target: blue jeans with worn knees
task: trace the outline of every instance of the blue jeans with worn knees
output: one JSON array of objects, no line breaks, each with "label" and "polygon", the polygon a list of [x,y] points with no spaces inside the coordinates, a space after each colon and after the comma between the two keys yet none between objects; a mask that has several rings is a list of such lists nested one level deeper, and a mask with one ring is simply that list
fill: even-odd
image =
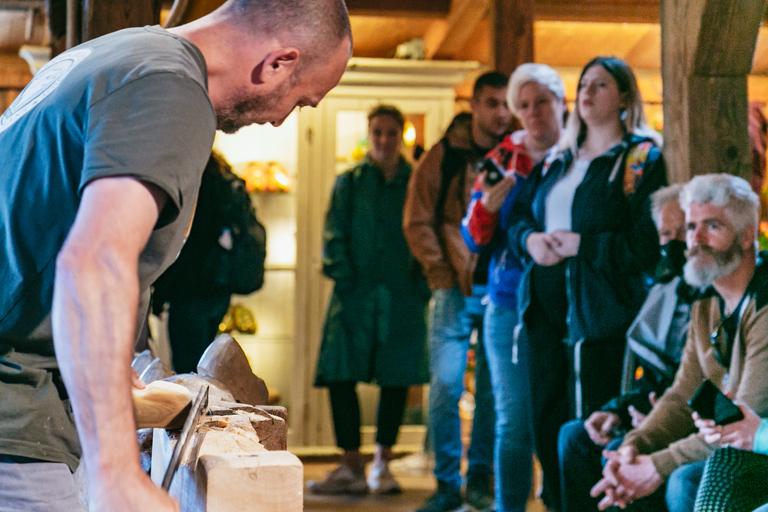
[{"label": "blue jeans with worn knees", "polygon": [[527,366],[527,345],[520,342],[515,353],[514,328],[517,322],[516,310],[490,302],[486,308],[484,341],[490,372],[496,413],[494,466],[495,470],[496,505],[498,512],[524,512],[530,491],[532,476],[533,437]]},{"label": "blue jeans with worn knees", "polygon": [[459,289],[456,287],[450,290],[438,289],[433,291],[433,298],[430,306],[429,329],[429,354],[431,375],[429,405],[429,420],[433,435],[435,455],[435,475],[438,481],[457,487],[461,486],[460,464],[462,452],[458,403],[464,389],[463,378],[466,367],[466,358],[472,327],[472,318],[467,309],[467,304]]},{"label": "blue jeans with worn knees", "polygon": [[701,480],[706,462],[698,462],[681,466],[674,471],[670,476],[667,483],[666,496],[666,502],[669,512],[693,512],[698,487]]}]

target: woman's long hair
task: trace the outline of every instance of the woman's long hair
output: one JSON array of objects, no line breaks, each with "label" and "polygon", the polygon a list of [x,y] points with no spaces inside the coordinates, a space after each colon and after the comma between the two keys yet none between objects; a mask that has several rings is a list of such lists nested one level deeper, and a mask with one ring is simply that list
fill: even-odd
[{"label": "woman's long hair", "polygon": [[[636,78],[632,70],[626,62],[616,57],[605,57],[601,56],[593,59],[585,65],[579,78],[579,85],[587,70],[596,65],[602,66],[616,81],[619,91],[628,106],[621,114],[621,123],[625,132],[650,138],[660,147],[662,146],[662,137],[655,131],[648,126],[644,114],[642,97],[638,87]],[[586,138],[587,132],[587,127],[580,115],[578,101],[578,89],[574,108],[568,118],[560,144],[561,149],[570,149],[575,155]]]}]

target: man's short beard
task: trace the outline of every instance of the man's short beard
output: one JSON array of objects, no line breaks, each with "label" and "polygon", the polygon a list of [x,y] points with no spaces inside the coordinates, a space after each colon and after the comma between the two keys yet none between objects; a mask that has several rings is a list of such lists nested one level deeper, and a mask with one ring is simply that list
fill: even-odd
[{"label": "man's short beard", "polygon": [[[738,237],[726,251],[717,251],[707,246],[698,245],[686,251],[687,261],[683,269],[685,281],[692,286],[702,289],[709,287],[717,280],[727,276],[734,272],[739,266],[743,257],[743,250],[740,245]],[[712,263],[700,261],[704,254],[710,254],[713,258]]]},{"label": "man's short beard", "polygon": [[[254,97],[242,100],[237,99],[230,105],[224,107],[217,111],[217,129],[229,134],[237,132],[240,128],[254,123],[263,124],[269,121],[263,118],[263,113],[267,111],[280,101],[290,90],[294,86],[297,79],[292,75],[288,82],[285,82],[275,90],[262,96]],[[238,98],[246,95],[240,94]]]}]

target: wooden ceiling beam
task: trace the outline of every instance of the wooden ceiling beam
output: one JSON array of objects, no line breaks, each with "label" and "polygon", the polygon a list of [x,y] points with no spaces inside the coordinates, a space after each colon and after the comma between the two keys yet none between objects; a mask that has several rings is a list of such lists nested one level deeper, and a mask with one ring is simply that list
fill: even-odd
[{"label": "wooden ceiling beam", "polygon": [[449,15],[451,0],[389,0],[385,1],[377,0],[346,0],[346,4],[349,11],[350,15],[381,16],[396,17],[421,17],[442,18]]},{"label": "wooden ceiling beam", "polygon": [[45,0],[0,0],[0,9],[15,10],[20,10],[37,9],[46,10],[46,4]]},{"label": "wooden ceiling beam", "polygon": [[534,5],[534,16],[536,20],[555,21],[604,22],[645,23],[659,23],[659,0],[626,0],[622,1],[610,0],[535,0]]},{"label": "wooden ceiling beam", "polygon": [[469,38],[473,33],[477,24],[487,15],[491,0],[454,0],[446,20],[433,23],[424,35],[424,40],[427,59],[452,58],[464,48]]}]

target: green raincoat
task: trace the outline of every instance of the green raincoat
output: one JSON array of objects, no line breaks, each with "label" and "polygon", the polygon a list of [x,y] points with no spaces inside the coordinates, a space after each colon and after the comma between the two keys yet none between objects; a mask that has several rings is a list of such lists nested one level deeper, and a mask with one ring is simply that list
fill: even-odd
[{"label": "green raincoat", "polygon": [[344,381],[373,382],[381,386],[406,386],[423,384],[429,381],[426,353],[426,329],[425,314],[430,292],[420,268],[409,251],[402,231],[402,215],[411,166],[402,158],[396,175],[386,183],[381,171],[367,157],[360,164],[339,176],[335,183],[324,229],[323,273],[336,282],[326,316],[315,381],[316,387]]}]

